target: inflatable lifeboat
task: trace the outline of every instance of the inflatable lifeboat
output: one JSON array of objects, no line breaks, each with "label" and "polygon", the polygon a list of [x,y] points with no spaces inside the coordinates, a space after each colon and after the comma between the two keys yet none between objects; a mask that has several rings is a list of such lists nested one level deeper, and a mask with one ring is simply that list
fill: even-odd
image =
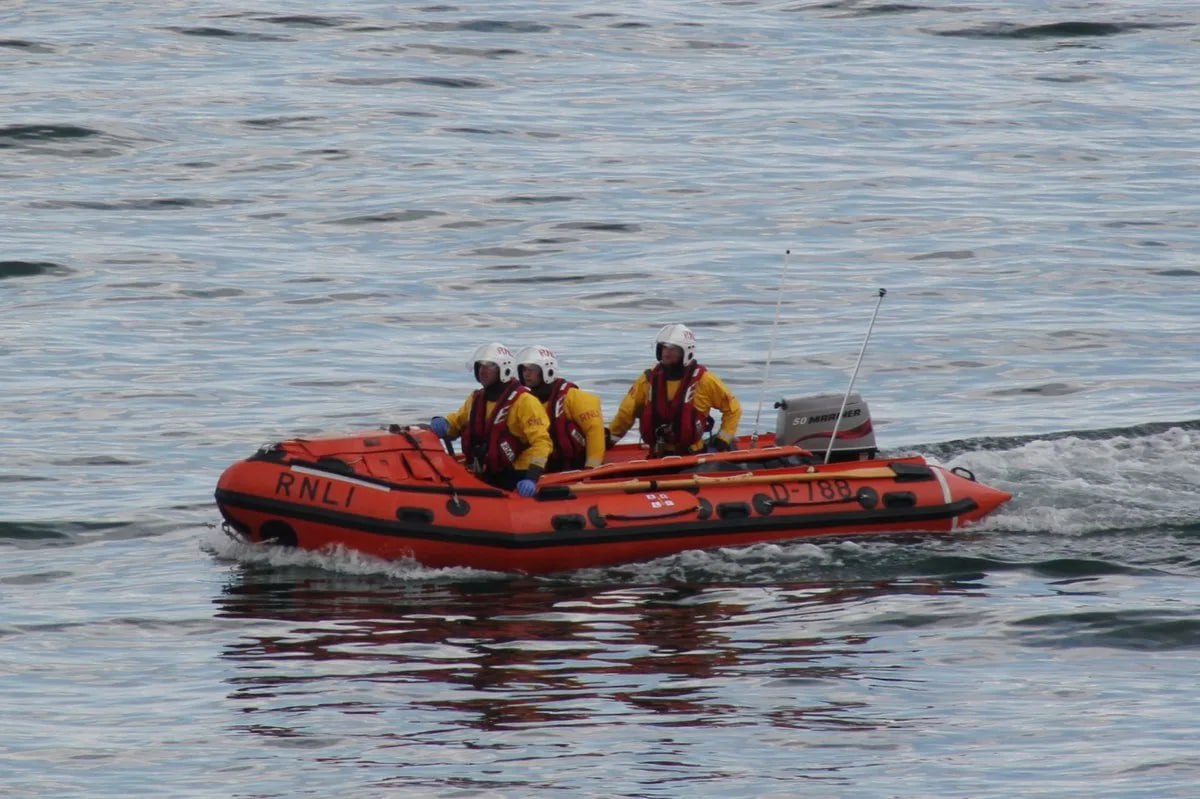
[{"label": "inflatable lifeboat", "polygon": [[776,433],[742,437],[731,452],[649,459],[642,445],[617,444],[599,469],[543,475],[534,497],[526,498],[483,482],[466,469],[451,447],[424,426],[395,427],[347,436],[289,440],[271,445],[224,470],[214,494],[227,532],[243,541],[318,550],[340,546],[385,559],[411,559],[430,567],[460,566],[505,572],[544,573],[646,560],[694,549],[708,549],[819,536],[952,532],[985,516],[1010,499],[1010,493],[981,484],[964,468],[947,469],[918,457],[878,458],[866,404],[855,394],[850,402],[829,395],[780,401]]}]

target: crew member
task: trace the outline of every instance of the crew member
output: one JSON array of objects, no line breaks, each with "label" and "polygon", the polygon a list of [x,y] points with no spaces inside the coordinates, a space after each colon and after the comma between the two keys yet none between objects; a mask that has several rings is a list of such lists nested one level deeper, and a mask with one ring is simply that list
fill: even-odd
[{"label": "crew member", "polygon": [[502,344],[493,342],[476,348],[471,363],[475,377],[481,387],[468,396],[461,408],[445,417],[435,416],[430,421],[430,429],[440,437],[448,439],[462,437],[462,447],[467,467],[482,479],[498,487],[516,490],[523,497],[534,495],[537,481],[544,471],[552,449],[548,418],[542,404],[514,378],[514,359],[511,351]]},{"label": "crew member", "polygon": [[597,396],[560,377],[556,354],[546,346],[534,345],[522,349],[517,355],[516,360],[519,376],[524,386],[540,400],[548,415],[550,432],[554,448],[547,465],[548,472],[595,468],[602,463],[605,450],[605,433],[600,400]]},{"label": "crew member", "polygon": [[732,448],[741,415],[741,404],[724,382],[695,359],[695,335],[684,324],[668,324],[659,331],[655,341],[656,365],[637,377],[608,426],[607,437],[609,445],[621,438],[637,422],[643,443],[649,447],[652,456],[696,453],[707,449],[704,435],[714,427],[710,411],[714,409],[721,413],[721,426],[706,444],[709,451],[725,451]]}]

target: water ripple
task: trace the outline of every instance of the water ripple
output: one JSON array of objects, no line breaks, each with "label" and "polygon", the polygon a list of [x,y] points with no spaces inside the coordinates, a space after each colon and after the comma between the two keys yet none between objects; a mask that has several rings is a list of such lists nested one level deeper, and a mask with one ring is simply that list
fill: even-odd
[{"label": "water ripple", "polygon": [[60,264],[48,262],[8,261],[0,261],[0,279],[30,277],[41,275],[66,276],[73,274],[74,270]]},{"label": "water ripple", "polygon": [[1091,37],[1112,36],[1120,34],[1173,26],[1169,25],[1149,23],[1116,23],[1081,21],[1064,21],[1033,25],[1024,25],[1012,23],[992,23],[970,28],[936,32],[942,36],[959,36],[969,38],[1000,38],[1025,39]]},{"label": "water ripple", "polygon": [[1143,652],[1157,652],[1200,648],[1200,623],[1189,610],[1166,614],[1155,611],[1124,610],[1117,612],[1086,612],[1066,614],[1046,614],[1014,622],[1013,626],[1020,629],[1023,641],[1032,646],[1064,648],[1085,647],[1117,647]]}]

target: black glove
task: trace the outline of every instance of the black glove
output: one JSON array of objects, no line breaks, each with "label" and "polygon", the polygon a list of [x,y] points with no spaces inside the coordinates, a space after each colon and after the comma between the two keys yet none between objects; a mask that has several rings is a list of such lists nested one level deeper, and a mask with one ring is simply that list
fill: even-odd
[{"label": "black glove", "polygon": [[607,427],[604,429],[605,445],[606,450],[610,449],[617,443],[614,439],[610,431]]},{"label": "black glove", "polygon": [[709,442],[708,449],[709,452],[725,452],[729,451],[733,448],[730,443],[719,437],[712,437]]}]

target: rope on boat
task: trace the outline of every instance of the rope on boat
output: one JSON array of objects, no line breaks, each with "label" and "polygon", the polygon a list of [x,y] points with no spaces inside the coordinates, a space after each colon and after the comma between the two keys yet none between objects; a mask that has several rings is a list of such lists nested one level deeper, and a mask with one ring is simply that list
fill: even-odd
[{"label": "rope on boat", "polygon": [[402,429],[400,432],[413,447],[421,456],[431,469],[451,490],[451,509],[461,508],[464,503],[460,500],[457,488],[450,477],[443,472],[433,461],[428,455],[413,434],[407,429]]}]

